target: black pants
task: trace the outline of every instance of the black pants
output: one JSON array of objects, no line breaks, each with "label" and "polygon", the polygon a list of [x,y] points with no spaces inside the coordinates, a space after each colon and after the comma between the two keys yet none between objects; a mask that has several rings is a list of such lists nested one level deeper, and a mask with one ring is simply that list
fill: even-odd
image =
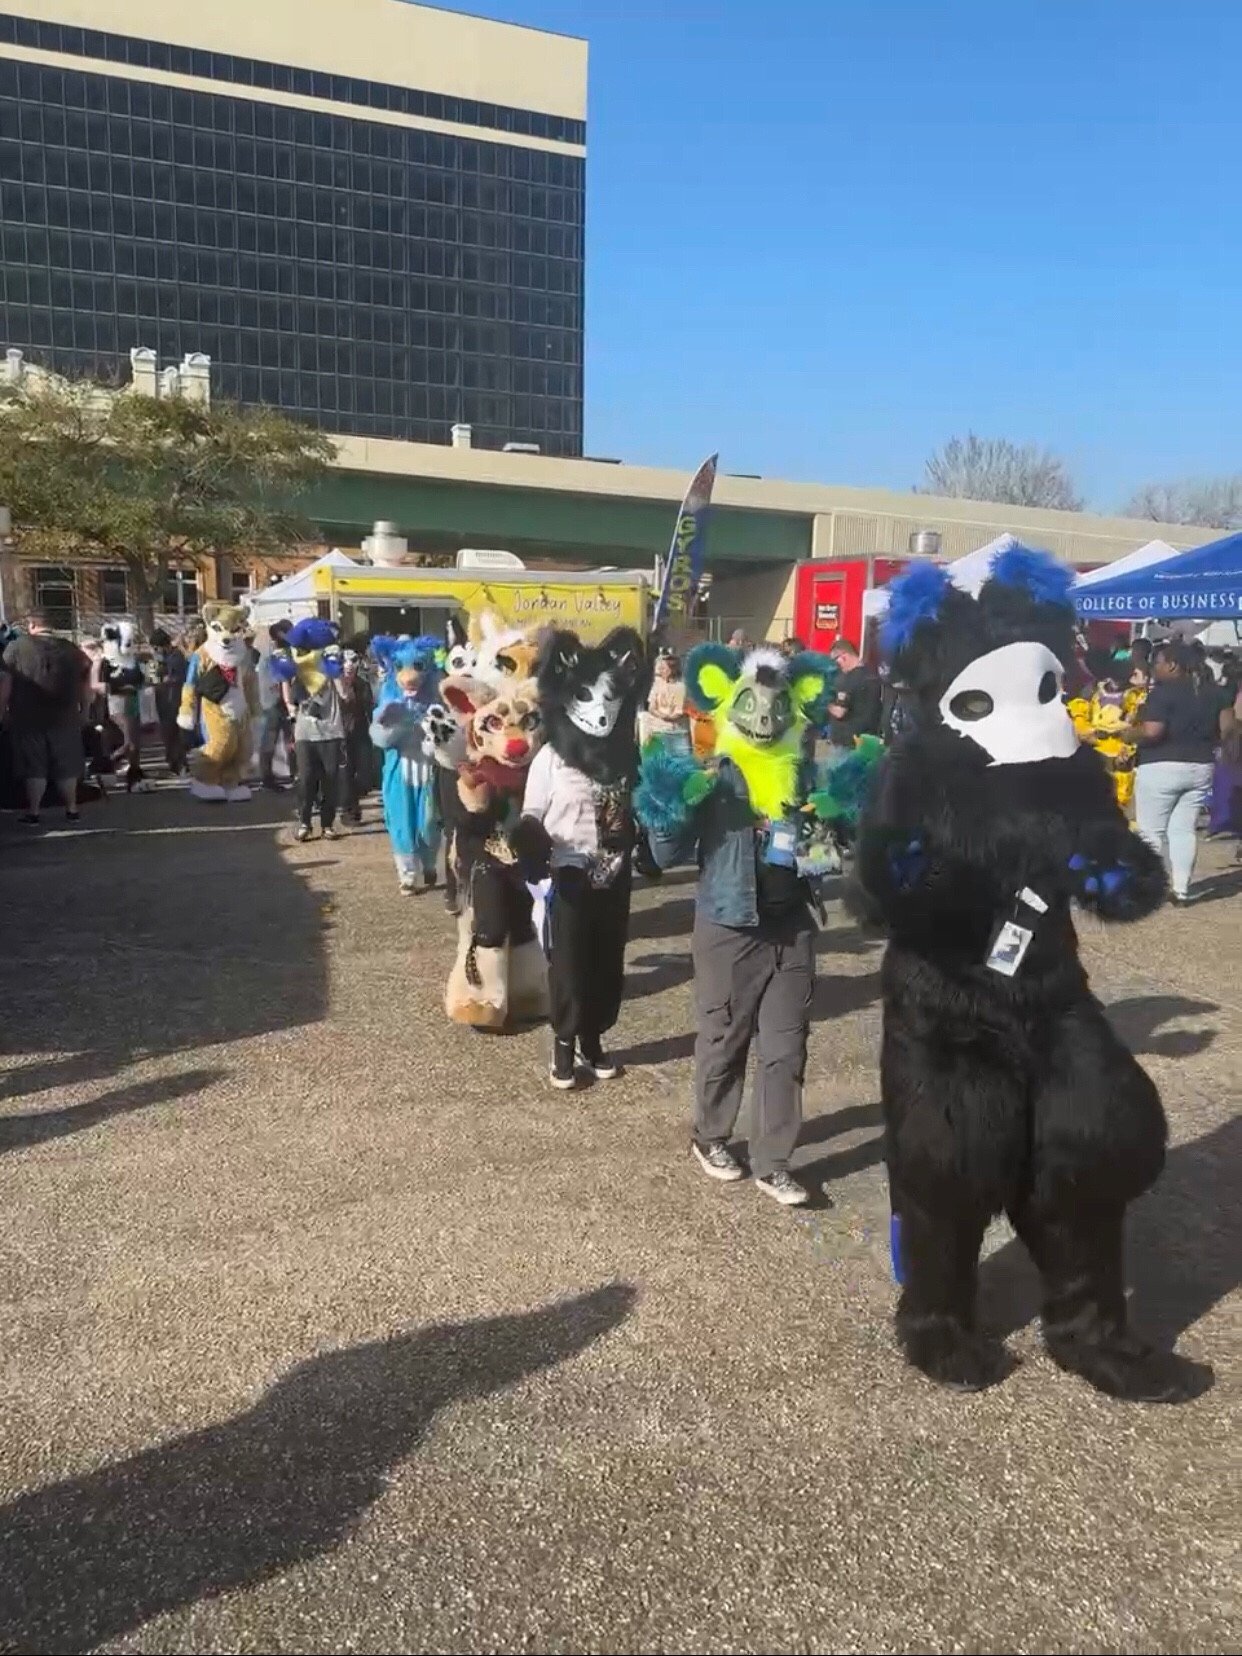
[{"label": "black pants", "polygon": [[456,825],[463,811],[458,792],[458,771],[437,766],[436,777],[436,797],[441,819],[445,851],[445,880],[446,900],[454,904],[458,896],[458,853],[455,839]]},{"label": "black pants", "polygon": [[631,896],[631,868],[627,859],[611,887],[593,889],[585,869],[571,867],[554,870],[549,971],[551,1022],[557,1039],[576,1039],[590,1046],[616,1024],[624,988],[624,954],[627,938]]},{"label": "black pants", "polygon": [[182,774],[186,767],[186,735],[177,724],[181,695],[181,685],[173,682],[167,682],[156,686],[155,696],[159,726],[167,764],[171,773],[176,776]]},{"label": "black pants", "polygon": [[347,816],[357,816],[362,798],[372,790],[372,756],[373,750],[368,730],[352,731],[345,739],[343,746],[342,780],[343,786],[343,808]]},{"label": "black pants", "polygon": [[336,818],[339,778],[342,762],[344,743],[341,739],[320,741],[296,741],[295,746],[301,824],[307,828],[311,827],[315,803],[318,798],[321,826],[325,829],[332,827]]}]

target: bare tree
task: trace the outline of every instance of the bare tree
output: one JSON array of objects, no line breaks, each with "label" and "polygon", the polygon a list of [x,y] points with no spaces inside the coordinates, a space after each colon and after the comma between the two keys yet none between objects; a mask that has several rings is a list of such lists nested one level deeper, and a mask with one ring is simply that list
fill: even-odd
[{"label": "bare tree", "polygon": [[1187,480],[1175,483],[1146,485],[1137,491],[1124,506],[1123,511],[1127,516],[1161,522],[1231,530],[1242,529],[1242,474],[1211,479]]},{"label": "bare tree", "polygon": [[1083,503],[1062,459],[1033,445],[1017,445],[1003,439],[983,439],[970,432],[965,438],[954,437],[926,461],[924,484],[916,486],[916,492],[1022,506],[1080,511]]}]

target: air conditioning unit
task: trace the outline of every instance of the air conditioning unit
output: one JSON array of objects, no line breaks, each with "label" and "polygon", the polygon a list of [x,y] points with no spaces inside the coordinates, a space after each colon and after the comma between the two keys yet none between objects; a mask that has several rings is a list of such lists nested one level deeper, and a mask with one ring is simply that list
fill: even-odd
[{"label": "air conditioning unit", "polygon": [[502,449],[502,453],[541,455],[541,448],[539,444],[516,442],[506,442]]},{"label": "air conditioning unit", "polygon": [[496,549],[462,549],[456,553],[456,568],[465,570],[510,569],[525,569],[525,564],[518,556],[506,550]]}]

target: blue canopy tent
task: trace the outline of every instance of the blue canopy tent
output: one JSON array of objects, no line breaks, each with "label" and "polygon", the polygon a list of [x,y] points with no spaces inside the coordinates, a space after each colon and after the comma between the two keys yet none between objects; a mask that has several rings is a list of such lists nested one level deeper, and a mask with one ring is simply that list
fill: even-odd
[{"label": "blue canopy tent", "polygon": [[1086,619],[1143,621],[1208,620],[1217,618],[1242,619],[1242,533],[1234,534],[1171,559],[1075,589],[1073,596],[1079,614]]}]

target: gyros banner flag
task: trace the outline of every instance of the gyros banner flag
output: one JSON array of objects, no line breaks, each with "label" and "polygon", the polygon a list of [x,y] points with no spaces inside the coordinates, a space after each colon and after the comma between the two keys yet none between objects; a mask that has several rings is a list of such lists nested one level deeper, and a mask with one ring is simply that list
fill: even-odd
[{"label": "gyros banner flag", "polygon": [[717,469],[718,454],[714,454],[700,466],[693,478],[680,509],[652,623],[653,632],[669,621],[676,625],[686,622],[692,601],[702,578],[706,546],[706,526]]}]

